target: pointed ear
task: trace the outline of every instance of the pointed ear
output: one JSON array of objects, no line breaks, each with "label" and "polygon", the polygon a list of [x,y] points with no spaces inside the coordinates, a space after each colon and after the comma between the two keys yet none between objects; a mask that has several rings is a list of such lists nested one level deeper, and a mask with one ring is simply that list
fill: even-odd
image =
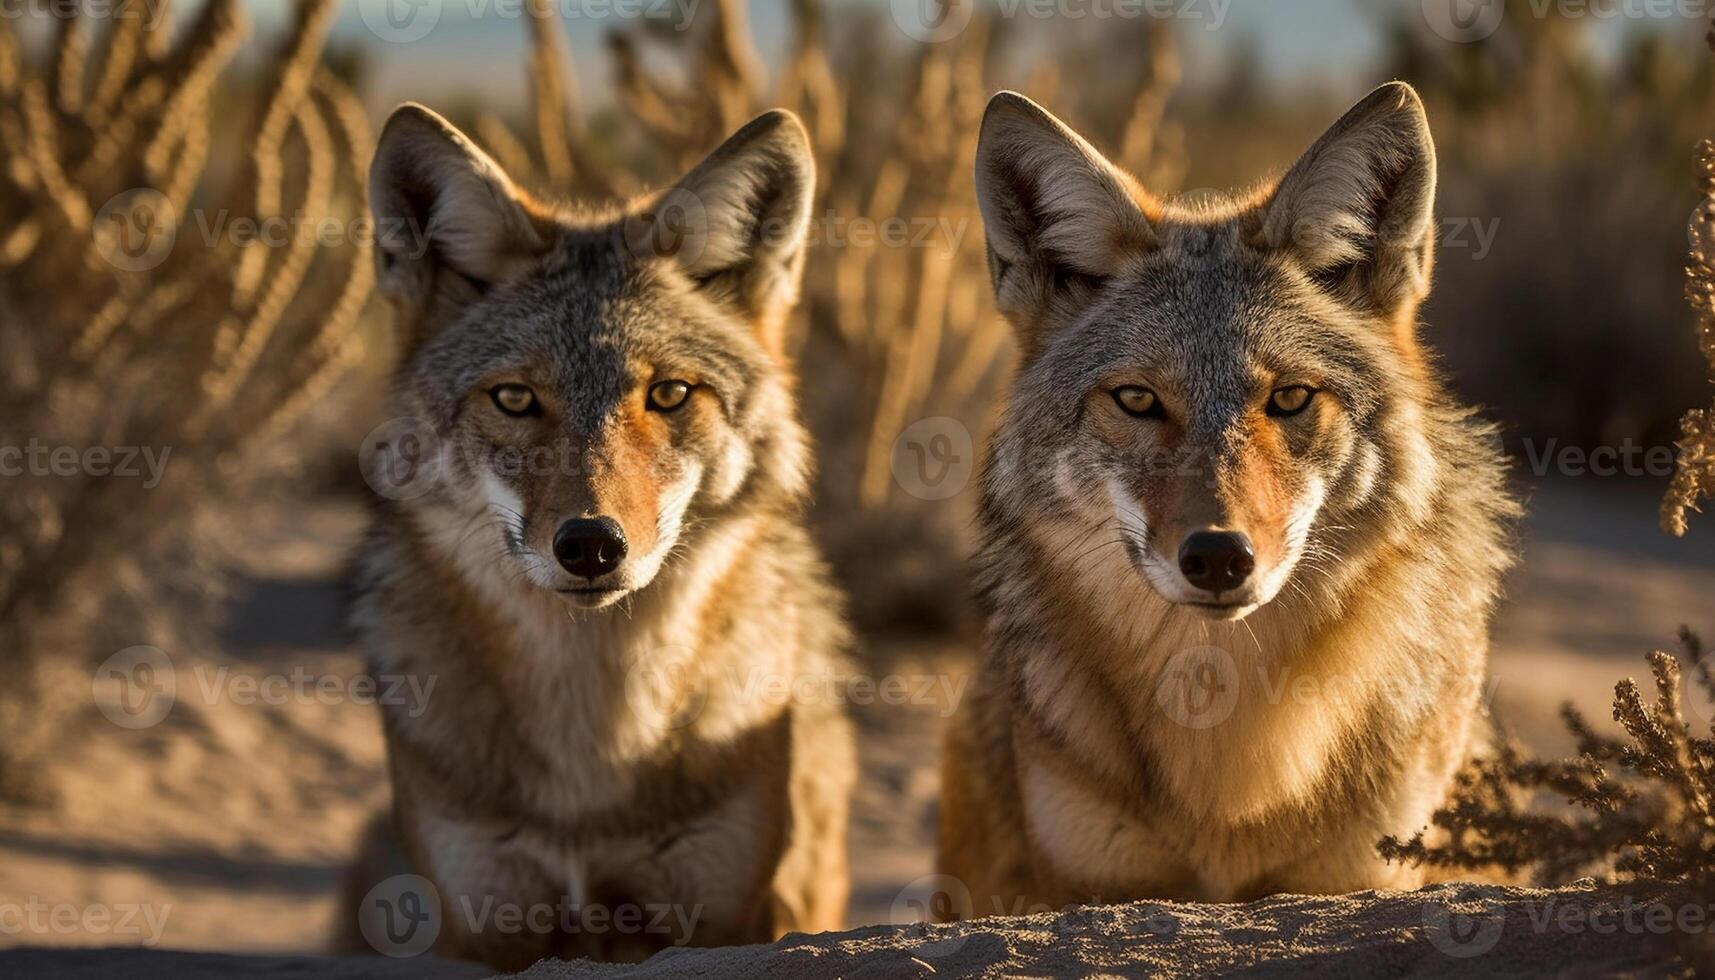
[{"label": "pointed ear", "polygon": [[1034,102],[1014,92],[1000,92],[989,101],[981,127],[975,169],[975,189],[985,228],[990,272],[998,306],[1019,331],[1027,348],[1037,346],[1045,329],[1074,315],[1106,278],[1155,247],[1156,237],[1147,208],[1154,209],[1151,200],[1131,178],[1116,168],[1082,138]]},{"label": "pointed ear", "polygon": [[653,198],[626,222],[627,246],[645,257],[669,256],[708,294],[738,307],[755,321],[765,340],[778,349],[786,317],[797,300],[808,240],[815,185],[815,166],[807,134],[796,116],[787,110],[772,110],[747,123],[667,191]]},{"label": "pointed ear", "polygon": [[415,310],[425,310],[439,298],[468,298],[519,273],[545,251],[547,237],[526,208],[524,197],[498,165],[451,123],[425,107],[407,103],[394,111],[382,131],[370,170],[370,204],[376,224],[378,285],[383,294]]},{"label": "pointed ear", "polygon": [[1283,178],[1265,208],[1261,235],[1264,246],[1287,250],[1299,264],[1340,299],[1390,314],[1422,299],[1428,292],[1434,245],[1435,152],[1424,108],[1416,92],[1404,82],[1392,82],[1373,91],[1324,134]]}]

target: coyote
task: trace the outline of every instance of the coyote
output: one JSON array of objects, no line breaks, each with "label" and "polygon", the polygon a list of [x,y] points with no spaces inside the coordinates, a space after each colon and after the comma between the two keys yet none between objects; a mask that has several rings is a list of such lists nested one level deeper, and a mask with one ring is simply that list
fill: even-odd
[{"label": "coyote", "polygon": [[1489,621],[1515,512],[1494,433],[1451,397],[1416,333],[1418,307],[1430,287],[1436,159],[1424,109],[1411,87],[1394,82],[1370,94],[1322,136],[1279,182],[1240,196],[1182,207],[1153,197],[1045,110],[1016,93],[997,94],[985,112],[975,178],[997,304],[1018,336],[1021,360],[984,463],[978,590],[986,618],[984,659],[946,742],[940,844],[947,918],[1146,898],[1231,902],[1283,891],[1318,893],[1417,886],[1422,872],[1382,861],[1377,840],[1423,829],[1461,767],[1490,737],[1481,695]]},{"label": "coyote", "polygon": [[811,465],[807,433],[797,419],[783,332],[797,293],[808,236],[815,170],[803,126],[787,111],[754,119],[669,190],[608,210],[548,206],[523,193],[490,157],[435,112],[407,104],[388,119],[370,173],[380,288],[394,306],[404,351],[392,388],[392,415],[417,421],[422,431],[377,450],[428,475],[380,502],[360,560],[355,620],[375,674],[435,678],[432,698],[417,711],[383,707],[397,834],[407,863],[433,885],[441,906],[436,952],[515,971],[545,956],[639,959],[661,945],[750,943],[841,926],[847,894],[846,826],[856,757],[837,698],[807,697],[801,679],[836,674],[849,639],[836,592],[799,516]]}]

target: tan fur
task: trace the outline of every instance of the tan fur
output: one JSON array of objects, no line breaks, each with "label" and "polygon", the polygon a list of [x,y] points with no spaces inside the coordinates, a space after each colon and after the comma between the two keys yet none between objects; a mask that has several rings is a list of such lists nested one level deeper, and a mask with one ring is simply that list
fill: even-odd
[{"label": "tan fur", "polygon": [[[1399,83],[1377,91],[1339,122],[1281,182],[1217,206],[1186,210],[1155,201],[1040,108],[1015,95],[997,96],[986,120],[977,171],[999,304],[1025,339],[1019,372],[986,458],[980,586],[989,625],[983,663],[945,741],[939,847],[954,917],[1057,909],[1066,903],[1144,899],[1240,901],[1277,892],[1320,893],[1420,885],[1423,870],[1384,863],[1376,842],[1424,829],[1460,765],[1489,744],[1482,697],[1489,615],[1507,557],[1504,523],[1514,512],[1488,432],[1457,405],[1427,366],[1413,329],[1432,263],[1433,149],[1416,95]],[[1243,594],[1212,610],[1180,575],[1173,555],[1190,532],[1243,532],[1255,546],[1256,571]],[[1145,419],[1116,409],[1114,390],[1130,384],[1157,392],[1163,412]],[[1307,409],[1288,417],[1264,412],[1274,391],[1297,384],[1317,390]]]},{"label": "tan fur", "polygon": [[[356,620],[376,674],[435,679],[426,710],[384,709],[397,832],[409,866],[435,883],[442,906],[437,952],[516,971],[544,956],[639,959],[665,945],[750,943],[841,926],[847,896],[846,813],[856,765],[849,726],[831,697],[775,696],[764,683],[836,676],[848,637],[837,596],[799,517],[809,458],[774,330],[795,298],[813,171],[801,126],[787,113],[770,113],[745,128],[675,188],[617,211],[592,213],[527,201],[485,155],[437,115],[412,106],[395,113],[378,149],[372,196],[382,228],[381,276],[409,343],[394,390],[393,412],[432,425],[437,481],[430,492],[381,503],[362,557]],[[671,923],[694,917],[689,933],[484,926],[480,910],[495,906],[672,907]],[[598,598],[554,558],[555,533],[566,521],[602,516],[622,529],[629,552]],[[697,200],[696,248],[654,249],[633,232],[673,193]],[[495,385],[528,385],[541,410],[525,418],[498,410]],[[649,408],[648,389],[663,377],[693,386],[684,404],[668,413]],[[387,222],[412,233],[387,238]]]}]

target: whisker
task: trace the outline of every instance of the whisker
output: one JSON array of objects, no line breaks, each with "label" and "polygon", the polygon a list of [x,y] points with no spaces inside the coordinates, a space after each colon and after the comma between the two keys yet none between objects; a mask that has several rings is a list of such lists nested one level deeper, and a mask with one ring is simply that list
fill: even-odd
[{"label": "whisker", "polygon": [[1116,539],[1116,540],[1101,542],[1082,552],[1070,560],[1074,564],[1081,561],[1090,556],[1110,547],[1127,545],[1131,542],[1125,539]]}]

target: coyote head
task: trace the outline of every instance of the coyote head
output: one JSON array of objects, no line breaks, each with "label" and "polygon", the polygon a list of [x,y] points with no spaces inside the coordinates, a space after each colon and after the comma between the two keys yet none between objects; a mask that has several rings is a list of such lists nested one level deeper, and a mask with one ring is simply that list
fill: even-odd
[{"label": "coyote head", "polygon": [[379,141],[371,176],[380,288],[396,308],[406,350],[395,385],[395,410],[433,426],[434,488],[407,505],[426,533],[478,557],[510,586],[555,592],[575,606],[600,609],[649,584],[690,534],[746,507],[793,502],[805,489],[806,437],[794,415],[780,332],[796,296],[808,231],[814,174],[806,136],[792,114],[774,111],[749,123],[669,190],[605,211],[577,211],[540,204],[523,193],[492,159],[445,120],[420,106],[406,105],[392,114]]},{"label": "coyote head", "polygon": [[1379,523],[1374,514],[1389,507],[1423,508],[1428,469],[1434,466],[1420,415],[1426,374],[1414,334],[1417,307],[1428,290],[1432,262],[1435,155],[1422,105],[1410,87],[1395,82],[1373,92],[1321,137],[1276,185],[1213,203],[1177,204],[1157,200],[1046,111],[1019,95],[1003,92],[990,103],[982,128],[975,175],[997,303],[1018,334],[1023,361],[987,467],[987,509],[1010,526],[1056,528],[1057,538],[1037,541],[1044,554],[1075,558],[1110,544],[1121,548],[1162,599],[1216,619],[1238,619],[1277,597],[1301,564],[1328,557],[1334,536]]}]

